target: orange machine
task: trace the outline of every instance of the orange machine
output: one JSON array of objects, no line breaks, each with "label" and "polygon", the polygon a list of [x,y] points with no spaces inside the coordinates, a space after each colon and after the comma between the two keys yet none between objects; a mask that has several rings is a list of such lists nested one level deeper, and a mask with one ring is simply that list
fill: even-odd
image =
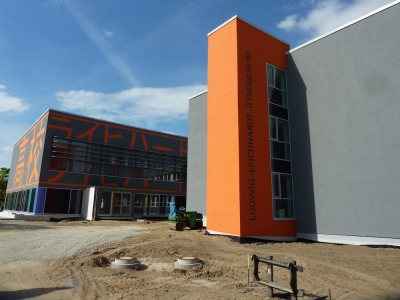
[{"label": "orange machine", "polygon": [[296,220],[274,220],[273,212],[269,126],[267,75],[267,63],[283,70],[286,70],[285,52],[289,51],[289,45],[243,21],[236,16],[209,34],[208,41],[208,69],[207,138],[207,230],[213,234],[223,234],[238,238],[255,238],[277,240],[296,240]]}]

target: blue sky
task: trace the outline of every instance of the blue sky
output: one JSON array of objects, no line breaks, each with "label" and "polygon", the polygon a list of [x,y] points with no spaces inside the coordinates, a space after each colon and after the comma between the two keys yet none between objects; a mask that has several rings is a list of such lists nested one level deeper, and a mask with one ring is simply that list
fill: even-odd
[{"label": "blue sky", "polygon": [[292,48],[392,2],[392,0],[289,0],[285,1],[261,0],[186,0],[98,0],[94,1],[70,0],[5,0],[0,2],[0,166],[10,167],[13,145],[48,108],[52,108],[121,123],[187,136],[188,98],[207,89],[207,34],[230,18],[236,15],[290,43]]}]

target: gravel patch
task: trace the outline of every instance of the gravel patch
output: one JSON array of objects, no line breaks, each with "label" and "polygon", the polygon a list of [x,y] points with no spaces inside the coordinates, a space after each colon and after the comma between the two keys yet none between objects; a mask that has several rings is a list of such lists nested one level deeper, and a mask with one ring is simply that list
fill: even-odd
[{"label": "gravel patch", "polygon": [[42,260],[55,259],[63,257],[72,257],[87,252],[93,251],[102,247],[120,242],[124,240],[135,236],[150,233],[141,227],[133,226],[64,226],[45,227],[43,226],[34,226],[25,221],[15,221],[0,221],[0,265],[19,260]]}]

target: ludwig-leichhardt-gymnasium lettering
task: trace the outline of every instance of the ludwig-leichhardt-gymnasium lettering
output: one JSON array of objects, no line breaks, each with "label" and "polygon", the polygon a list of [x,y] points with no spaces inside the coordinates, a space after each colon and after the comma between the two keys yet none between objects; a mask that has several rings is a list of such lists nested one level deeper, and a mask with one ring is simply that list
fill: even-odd
[{"label": "ludwig-leichhardt-gymnasium lettering", "polygon": [[253,107],[253,93],[252,70],[251,52],[246,52],[246,103],[247,109],[246,113],[247,125],[247,158],[248,164],[247,163],[248,184],[248,194],[249,212],[249,216],[250,220],[256,220],[256,206],[255,183],[255,178],[254,174],[255,166],[254,160],[255,156],[254,147],[254,139],[253,132],[254,124],[252,111]]}]

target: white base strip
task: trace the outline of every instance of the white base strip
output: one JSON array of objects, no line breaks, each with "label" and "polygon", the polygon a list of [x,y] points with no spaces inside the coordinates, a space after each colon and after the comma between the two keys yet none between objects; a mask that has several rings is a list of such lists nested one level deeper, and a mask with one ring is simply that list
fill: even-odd
[{"label": "white base strip", "polygon": [[336,235],[320,234],[302,233],[298,233],[296,237],[315,241],[329,243],[341,244],[362,245],[385,245],[400,246],[400,239],[388,238],[370,237],[354,236]]},{"label": "white base strip", "polygon": [[242,238],[251,238],[265,240],[278,241],[283,242],[287,242],[296,241],[297,237],[290,237],[272,236],[240,236],[233,234],[221,232],[210,230],[207,229],[207,233],[208,232],[211,234],[219,235],[223,235],[234,236]]}]

